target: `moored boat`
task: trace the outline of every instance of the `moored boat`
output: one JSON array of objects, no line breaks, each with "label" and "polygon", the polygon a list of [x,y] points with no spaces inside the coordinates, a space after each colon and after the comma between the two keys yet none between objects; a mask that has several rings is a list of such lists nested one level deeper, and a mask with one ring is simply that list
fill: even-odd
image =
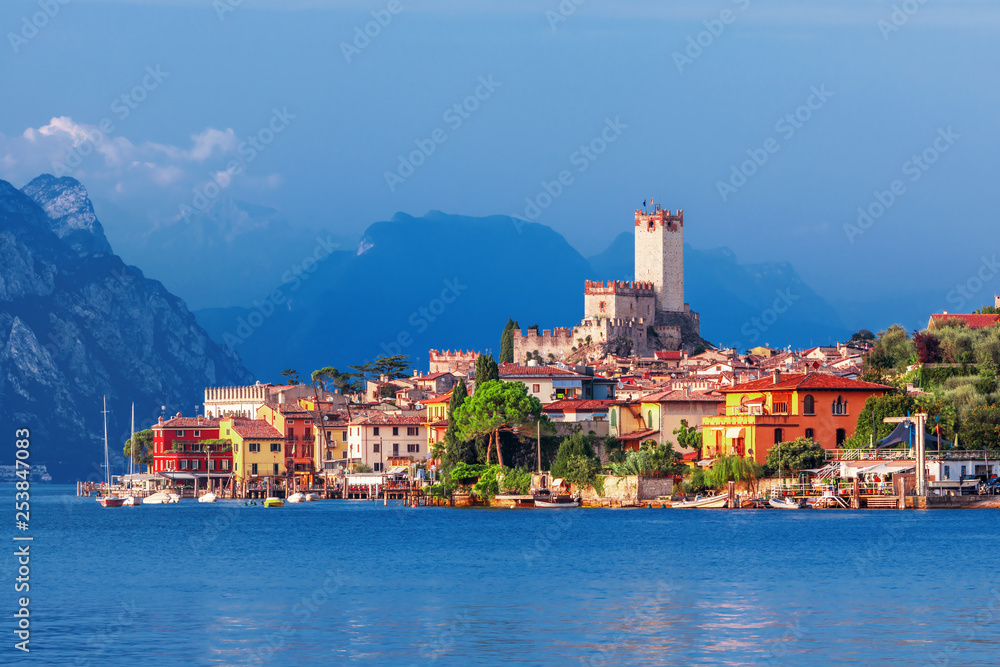
[{"label": "moored boat", "polygon": [[134,506],[143,504],[141,498],[132,495],[128,495],[123,498],[123,506]]},{"label": "moored boat", "polygon": [[156,492],[145,498],[143,503],[148,505],[153,504],[167,504],[173,502],[170,497],[170,495],[164,492]]},{"label": "moored boat", "polygon": [[312,502],[317,501],[321,499],[320,495],[316,493],[306,493],[305,496],[306,501]]},{"label": "moored boat", "polygon": [[102,496],[97,498],[97,502],[101,504],[104,507],[121,507],[124,503],[124,499],[114,496]]},{"label": "moored boat", "polygon": [[688,501],[674,502],[672,505],[673,508],[726,508],[728,505],[728,494],[719,494],[719,495],[700,498],[696,497],[694,500]]},{"label": "moored boat", "polygon": [[198,502],[203,503],[213,503],[218,500],[218,496],[211,492],[207,492],[200,497],[199,496]]},{"label": "moored boat", "polygon": [[268,497],[263,503],[265,507],[283,507],[285,503],[282,499],[275,497]]},{"label": "moored boat", "polygon": [[292,503],[296,503],[305,502],[306,498],[305,494],[298,492],[291,494],[287,499],[287,502]]},{"label": "moored boat", "polygon": [[805,509],[811,507],[806,501],[799,501],[793,498],[785,498],[780,500],[771,498],[769,501],[769,505],[773,508],[780,509]]},{"label": "moored boat", "polygon": [[[104,489],[109,491],[111,486],[110,469],[108,450],[107,418],[106,395],[104,398],[104,408],[102,412],[104,419],[104,466],[106,474],[106,479]],[[112,495],[108,495],[102,491],[102,495],[95,500],[104,507],[122,507],[125,499]]]}]

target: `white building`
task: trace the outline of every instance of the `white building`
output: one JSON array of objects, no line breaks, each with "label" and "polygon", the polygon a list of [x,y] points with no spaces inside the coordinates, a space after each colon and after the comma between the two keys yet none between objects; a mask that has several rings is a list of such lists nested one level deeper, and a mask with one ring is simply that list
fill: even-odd
[{"label": "white building", "polygon": [[425,460],[429,457],[427,434],[424,417],[393,414],[375,414],[357,418],[349,424],[347,438],[349,463],[353,466],[363,463],[369,466],[376,472],[383,472],[398,466]]}]

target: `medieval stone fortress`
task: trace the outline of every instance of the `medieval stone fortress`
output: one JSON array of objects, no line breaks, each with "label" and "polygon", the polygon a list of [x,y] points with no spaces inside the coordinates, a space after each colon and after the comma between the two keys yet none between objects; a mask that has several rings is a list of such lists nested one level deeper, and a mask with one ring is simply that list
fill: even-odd
[{"label": "medieval stone fortress", "polygon": [[701,343],[699,314],[690,310],[684,299],[684,217],[682,209],[672,212],[657,205],[652,211],[635,209],[635,281],[586,281],[584,287],[584,319],[574,328],[558,327],[551,330],[514,331],[514,362],[523,363],[528,359],[557,360],[599,358],[609,354],[621,356],[651,356],[655,350],[691,350]]}]

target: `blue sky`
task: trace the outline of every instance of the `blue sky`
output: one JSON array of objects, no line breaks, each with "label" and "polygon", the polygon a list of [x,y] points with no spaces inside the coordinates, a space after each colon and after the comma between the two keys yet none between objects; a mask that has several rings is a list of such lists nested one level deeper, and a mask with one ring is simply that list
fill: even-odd
[{"label": "blue sky", "polygon": [[[21,185],[73,152],[104,121],[115,126],[70,173],[88,186],[113,245],[121,249],[156,225],[170,224],[213,176],[226,182],[225,195],[277,208],[295,225],[330,228],[350,237],[399,210],[419,216],[432,209],[468,215],[519,214],[566,170],[573,180],[536,219],[555,228],[586,256],[597,253],[630,224],[631,210],[647,198],[686,211],[688,242],[697,247],[730,246],[742,261],[788,261],[843,313],[847,326],[918,325],[916,313],[961,309],[952,290],[987,271],[996,248],[997,130],[1000,8],[995,3],[936,0],[805,2],[751,0],[703,2],[601,1],[552,1],[464,2],[399,0],[399,13],[389,14],[390,1],[267,1],[113,2],[38,0],[0,4],[0,59],[5,103],[0,111],[0,177]],[[373,20],[372,11],[392,20],[346,58],[343,49]],[[991,300],[1000,278],[993,274],[964,300],[966,310]],[[411,174],[398,163],[419,146],[435,148]],[[248,138],[279,126],[270,143],[250,151]],[[876,212],[893,197],[867,228],[856,227],[859,207]],[[52,15],[34,34],[25,24],[49,4]],[[612,142],[599,139],[610,122],[620,129]],[[389,187],[386,172],[409,174]],[[733,165],[752,175],[731,181]],[[911,161],[925,153],[933,164]]]}]

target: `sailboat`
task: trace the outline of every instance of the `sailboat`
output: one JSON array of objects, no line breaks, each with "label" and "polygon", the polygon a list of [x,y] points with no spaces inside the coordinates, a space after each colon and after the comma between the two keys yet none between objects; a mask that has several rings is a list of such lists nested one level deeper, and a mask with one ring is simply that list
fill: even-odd
[{"label": "sailboat", "polygon": [[102,412],[104,419],[104,465],[106,473],[105,490],[97,500],[103,507],[122,507],[124,499],[111,495],[103,495],[110,492],[110,472],[108,448],[106,396],[104,398],[104,408]]},{"label": "sailboat", "polygon": [[206,492],[198,498],[198,502],[203,503],[212,503],[216,502],[218,498],[217,494],[212,492],[211,477],[211,444],[206,444],[205,446],[207,454],[206,477]]},{"label": "sailboat", "polygon": [[[135,433],[134,412],[134,403],[133,401],[131,415],[131,432],[129,454],[129,477],[130,483],[135,483],[132,479],[134,472]],[[123,497],[123,506],[130,506],[141,505],[142,499],[130,493]]]}]

